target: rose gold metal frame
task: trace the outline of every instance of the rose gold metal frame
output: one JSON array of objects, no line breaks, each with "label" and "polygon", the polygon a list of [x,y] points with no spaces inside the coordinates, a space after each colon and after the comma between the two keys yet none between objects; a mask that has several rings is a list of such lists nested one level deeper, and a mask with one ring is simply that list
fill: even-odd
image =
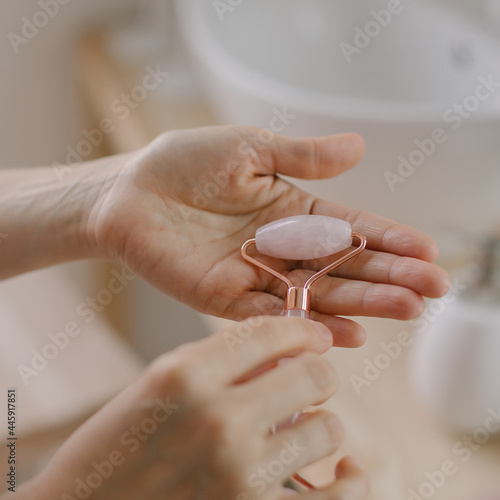
[{"label": "rose gold metal frame", "polygon": [[300,309],[310,313],[311,291],[311,286],[320,278],[327,274],[334,269],[342,265],[356,256],[364,250],[367,242],[365,236],[359,233],[353,232],[351,237],[359,239],[360,242],[357,248],[316,273],[307,280],[303,286],[295,286],[291,280],[280,273],[249,255],[247,251],[250,246],[255,245],[255,238],[250,239],[243,244],[241,248],[242,257],[247,261],[279,279],[287,285],[287,291],[285,301],[285,311],[292,309]]},{"label": "rose gold metal frame", "polygon": [[[304,286],[295,286],[291,280],[285,276],[254,258],[248,255],[247,251],[250,246],[255,245],[255,238],[249,240],[244,243],[241,248],[241,252],[242,256],[245,260],[277,278],[286,284],[287,290],[285,300],[285,316],[289,310],[298,309],[306,312],[306,316],[309,317],[311,306],[311,286],[320,278],[327,274],[334,269],[342,265],[359,254],[365,249],[367,242],[366,237],[362,234],[353,231],[352,237],[358,239],[360,243],[356,248],[347,254],[313,275],[305,282]],[[291,476],[297,483],[306,488],[314,490],[315,486],[304,478],[298,472]]]}]

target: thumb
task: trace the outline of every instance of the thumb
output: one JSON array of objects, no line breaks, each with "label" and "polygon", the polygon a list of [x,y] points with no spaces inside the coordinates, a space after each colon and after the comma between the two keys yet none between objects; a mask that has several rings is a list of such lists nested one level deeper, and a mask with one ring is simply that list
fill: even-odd
[{"label": "thumb", "polygon": [[348,498],[354,500],[364,500],[367,496],[370,488],[368,479],[358,462],[352,457],[347,457],[343,458],[337,465],[335,472],[336,476],[335,482],[329,491],[334,495],[330,498]]},{"label": "thumb", "polygon": [[266,172],[267,174],[276,173],[303,179],[322,179],[334,177],[351,168],[359,162],[364,155],[365,147],[362,137],[353,133],[318,137],[298,138],[275,135],[274,140],[270,145],[272,157],[273,172]]}]

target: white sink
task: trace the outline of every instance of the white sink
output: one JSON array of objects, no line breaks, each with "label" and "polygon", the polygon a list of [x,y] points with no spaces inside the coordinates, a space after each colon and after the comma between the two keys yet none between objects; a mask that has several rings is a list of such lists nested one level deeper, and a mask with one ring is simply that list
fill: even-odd
[{"label": "white sink", "polygon": [[[489,230],[500,222],[500,88],[495,86],[481,102],[472,97],[482,78],[500,83],[500,41],[490,37],[474,21],[432,3],[401,1],[401,12],[391,14],[391,21],[384,28],[371,11],[386,10],[394,1],[351,2],[343,0],[224,0],[219,3],[205,0],[177,0],[181,26],[193,54],[199,77],[221,122],[271,127],[277,109],[296,116],[283,127],[282,133],[292,135],[316,135],[352,131],[362,134],[367,142],[367,155],[360,166],[336,180],[301,183],[317,195],[396,218],[437,235],[447,230],[478,234]],[[342,41],[354,46],[355,26],[364,32],[367,24],[370,33],[368,46],[355,52],[348,63],[341,47]],[[480,106],[460,123],[452,106],[465,103],[471,109]],[[419,149],[415,140],[424,141],[430,150],[435,146],[433,154],[413,152]],[[400,157],[413,161],[414,166],[398,167],[402,161]],[[227,10],[217,12],[215,5],[227,5]],[[436,127],[444,132],[432,139]],[[481,88],[481,98],[488,91]]]}]

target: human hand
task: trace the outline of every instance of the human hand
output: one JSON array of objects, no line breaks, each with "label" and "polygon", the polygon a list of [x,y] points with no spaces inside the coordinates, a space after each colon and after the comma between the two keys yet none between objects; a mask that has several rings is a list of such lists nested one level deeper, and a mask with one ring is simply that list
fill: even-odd
[{"label": "human hand", "polygon": [[[195,130],[169,132],[161,136],[123,166],[113,184],[99,200],[88,223],[90,238],[98,254],[122,261],[134,272],[161,290],[202,312],[237,320],[259,314],[277,315],[283,310],[285,289],[281,282],[243,261],[239,251],[243,242],[254,236],[257,228],[273,220],[296,214],[322,214],[350,221],[354,231],[367,235],[368,245],[364,253],[317,282],[313,296],[311,318],[324,323],[334,334],[334,345],[355,347],[364,343],[365,333],[358,324],[339,315],[357,315],[409,319],[418,316],[425,308],[422,296],[439,297],[447,291],[450,280],[445,272],[431,263],[436,259],[438,250],[434,241],[417,230],[374,215],[317,199],[280,178],[279,174],[306,179],[322,179],[335,176],[357,164],[364,151],[362,139],[354,134],[316,138],[291,138],[275,135],[267,142],[258,137],[261,130],[250,127],[215,127]],[[275,262],[279,271],[302,282],[316,270],[324,266],[324,261]]]},{"label": "human hand", "polygon": [[[286,419],[296,411],[306,406],[319,404],[335,393],[338,383],[337,376],[331,364],[319,355],[331,348],[332,334],[323,324],[297,318],[255,317],[195,343],[185,345],[160,357],[149,366],[141,378],[88,420],[62,447],[44,471],[25,487],[31,500],[86,498],[90,500],[154,500],[166,498],[173,500],[205,499],[210,500],[284,500],[290,493],[282,485],[295,471],[332,453],[338,448],[343,436],[342,425],[334,415],[323,409],[305,415],[294,424],[279,428],[275,434],[270,433],[271,426]],[[367,496],[367,477],[353,459],[348,457],[340,461],[336,470],[336,480],[329,486],[314,492],[297,493],[296,499],[329,499],[362,500]],[[227,342],[228,336],[239,336],[243,331],[246,340],[233,348]],[[284,357],[291,358],[286,364],[268,370],[271,363]]]}]

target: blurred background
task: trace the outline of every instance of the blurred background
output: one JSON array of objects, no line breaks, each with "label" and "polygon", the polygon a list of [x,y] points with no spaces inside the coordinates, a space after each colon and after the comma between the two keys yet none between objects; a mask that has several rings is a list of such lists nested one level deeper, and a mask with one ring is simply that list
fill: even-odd
[{"label": "blurred background", "polygon": [[[453,288],[443,300],[430,302],[423,317],[410,323],[361,318],[370,335],[366,346],[355,351],[337,350],[327,354],[340,372],[343,384],[338,396],[325,404],[345,420],[348,437],[342,452],[356,453],[367,466],[373,478],[372,499],[500,500],[500,316],[499,299],[500,279],[500,0],[377,0],[357,2],[342,0],[45,0],[3,0],[0,21],[0,168],[53,165],[55,179],[64,175],[64,164],[137,149],[165,130],[221,124],[252,124],[286,135],[320,135],[352,131],[364,135],[368,152],[359,166],[335,180],[296,183],[316,195],[393,218],[430,233],[441,245],[440,263],[453,274]],[[109,293],[109,280],[124,271],[116,264],[81,262],[36,272],[0,283],[0,370],[2,386],[17,388],[19,396],[20,480],[33,476],[75,427],[132,380],[151,359],[181,343],[203,337],[224,323],[193,312],[138,280],[124,278],[120,293]],[[84,331],[34,376],[23,380],[18,366],[29,366],[51,338],[74,320]],[[100,305],[93,321],[85,323],[80,312],[91,299]],[[145,74],[168,72],[147,92],[142,85]],[[337,457],[309,471],[313,478],[322,479]],[[103,131],[103,118],[113,121],[113,131]]]}]

